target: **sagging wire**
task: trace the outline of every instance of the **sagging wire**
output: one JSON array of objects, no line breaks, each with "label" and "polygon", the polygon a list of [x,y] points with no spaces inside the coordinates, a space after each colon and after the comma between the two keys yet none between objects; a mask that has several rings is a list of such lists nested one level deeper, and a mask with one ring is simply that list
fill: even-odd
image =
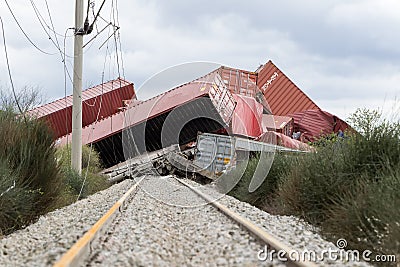
[{"label": "sagging wire", "polygon": [[[55,28],[52,18],[49,5],[48,6],[48,2],[49,1],[45,0],[46,7],[52,29],[54,36],[55,37],[58,49],[60,50],[60,46],[57,36],[55,29]],[[50,29],[50,27],[45,23],[48,28]],[[65,56],[65,50],[63,55]],[[64,38],[66,38],[65,36]]]},{"label": "sagging wire", "polygon": [[113,24],[111,22],[107,24],[102,30],[98,31],[99,32],[86,43],[84,44],[82,48],[84,48],[91,42],[96,38],[106,29]]},{"label": "sagging wire", "polygon": [[[104,19],[100,16],[100,12],[106,0],[104,0],[99,10],[95,16],[93,23],[89,26],[91,31],[96,24],[97,33],[94,37],[89,40],[83,47],[87,46],[91,42],[98,37],[101,33],[107,29],[110,29],[110,26],[113,26],[114,29],[112,34],[107,38],[99,48],[100,50],[107,43],[107,47],[103,67],[101,83],[101,94],[99,108],[96,117],[96,119],[91,129],[91,133],[88,136],[87,142],[89,142],[90,138],[94,131],[95,127],[99,120],[103,103],[104,83],[104,79],[107,62],[107,59],[109,56],[111,64],[111,54],[109,50],[109,46],[108,44],[111,37],[114,36],[118,74],[121,78],[120,71],[120,67],[118,49],[117,42],[116,33],[119,29],[119,27],[115,25],[115,13],[114,16],[114,24],[108,21],[107,24],[101,31],[98,31],[96,22],[98,18]],[[90,161],[93,149],[93,142],[90,142],[90,148],[88,158],[88,164],[86,168],[84,177],[80,191],[78,195],[77,200],[78,201],[82,195],[83,189],[86,183],[89,170],[90,166]],[[114,156],[114,160],[116,160],[115,147],[114,142],[112,139],[111,141],[113,148]],[[119,77],[119,85],[121,88],[122,84],[121,79]],[[95,103],[91,105],[85,102],[88,105],[94,107]],[[114,87],[114,81],[112,81],[112,87]],[[112,5],[112,6],[114,10],[114,5]],[[94,15],[94,8],[93,13]]]},{"label": "sagging wire", "polygon": [[112,25],[114,26],[114,30],[112,34],[105,40],[99,48],[100,49],[106,44],[111,37],[115,36],[116,32],[121,28],[118,26]]},{"label": "sagging wire", "polygon": [[3,42],[4,46],[4,50],[6,59],[6,63],[8,71],[10,82],[14,98],[15,101],[17,106],[20,113],[24,118],[25,122],[27,121],[27,120],[23,111],[20,105],[16,94],[14,85],[11,72],[9,61],[7,48],[6,41],[5,32],[2,18],[0,17],[1,26],[2,30]]},{"label": "sagging wire", "polygon": [[23,29],[13,12],[7,0],[4,0],[13,18],[21,31],[28,41],[39,51],[44,54],[49,55],[54,55],[57,53],[50,53],[43,50],[36,45],[27,34]]},{"label": "sagging wire", "polygon": [[[116,56],[117,66],[118,76],[121,77],[120,72],[120,66],[119,57],[117,41],[116,35],[116,31],[119,30],[119,26],[114,32],[113,36],[114,38],[114,43]],[[112,15],[114,25],[116,22],[116,11],[117,7],[115,6],[114,5],[114,0],[112,0]],[[121,52],[122,54],[122,51]]]},{"label": "sagging wire", "polygon": [[[65,59],[65,56],[62,61],[63,62],[64,78],[64,90],[65,110],[65,121],[66,133],[68,133],[69,132],[68,127],[68,115],[67,111],[68,107],[67,94],[67,74],[72,84],[72,79],[67,67]],[[67,34],[69,30],[74,30],[74,28],[67,28],[64,35],[63,46],[63,55],[65,55],[66,45],[66,40]],[[68,139],[69,135],[67,135],[67,151],[69,151],[68,148],[68,143],[69,145]],[[72,155],[68,155],[69,158]]]},{"label": "sagging wire", "polygon": [[[93,133],[95,127],[99,119],[103,101],[104,85],[104,77],[105,67],[107,60],[107,56],[108,50],[107,50],[104,62],[103,67],[101,82],[101,94],[99,108],[96,116],[96,120],[93,124],[90,135],[89,134],[88,139],[90,138],[90,137]],[[81,195],[86,182],[89,169],[91,156],[93,149],[93,142],[90,143],[90,148],[88,158],[88,166],[86,167],[84,179],[78,195],[77,200],[78,201]],[[97,97],[96,100],[97,102]]]},{"label": "sagging wire", "polygon": [[[109,53],[108,46],[107,47],[103,65],[103,69],[101,77],[101,94],[99,108],[96,117],[96,119],[91,129],[91,133],[88,136],[88,138],[87,143],[89,140],[91,135],[93,135],[94,130],[97,123],[98,123],[102,107],[103,101],[104,85],[105,67],[106,69],[107,58]],[[87,178],[89,170],[90,164],[91,155],[93,150],[93,142],[91,142],[90,145],[89,153],[88,158],[88,165],[86,168],[84,177],[80,191],[78,195],[77,200],[78,201],[82,194],[83,189],[86,183]],[[103,6],[105,1],[103,1],[102,5],[100,8],[99,12],[98,12],[92,25],[96,23],[96,19],[100,16],[100,11]],[[91,39],[88,43],[84,45],[84,47],[93,40],[100,34],[98,33],[95,37]],[[108,28],[110,24],[104,28],[101,32]],[[94,107],[96,102],[92,105]],[[97,101],[97,97],[96,100],[94,101]],[[113,84],[112,87],[113,89]]]},{"label": "sagging wire", "polygon": [[[121,55],[121,65],[123,77],[125,79],[124,61],[123,59],[122,48],[121,35],[119,30],[118,32],[118,36],[117,38],[119,42],[119,48]],[[118,4],[118,0],[115,0],[116,17],[116,21],[117,25],[120,25],[119,20],[119,15]]]},{"label": "sagging wire", "polygon": [[[56,41],[52,40],[54,39],[52,38],[44,25],[44,24],[49,28],[50,28],[47,24],[45,20],[38,9],[33,0],[30,0],[31,5],[40,24],[43,30],[56,48],[60,54],[61,56],[61,58],[70,57],[68,58],[73,58],[72,56],[64,54],[61,53],[63,53],[58,42],[58,40],[56,36]],[[51,15],[47,1],[46,2],[47,8],[51,23],[53,26]]]}]

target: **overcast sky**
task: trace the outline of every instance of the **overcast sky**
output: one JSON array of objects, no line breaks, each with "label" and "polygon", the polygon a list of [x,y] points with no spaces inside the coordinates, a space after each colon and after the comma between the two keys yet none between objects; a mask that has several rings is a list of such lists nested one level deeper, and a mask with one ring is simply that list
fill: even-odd
[{"label": "overcast sky", "polygon": [[[83,85],[86,87],[101,83],[103,70],[105,81],[117,77],[119,73],[139,87],[148,78],[161,70],[180,63],[196,61],[216,62],[229,66],[254,71],[259,65],[271,60],[323,109],[346,119],[357,107],[382,108],[391,109],[396,97],[400,99],[400,0],[315,0],[291,1],[287,0],[273,1],[186,1],[182,0],[158,1],[141,0],[117,1],[107,0],[101,15],[106,21],[115,21],[120,27],[121,43],[117,42],[118,47],[122,47],[122,57],[118,57],[120,65],[119,72],[116,61],[114,38],[98,49],[111,33],[111,26],[85,48]],[[12,75],[17,89],[25,85],[39,86],[48,100],[64,97],[64,69],[61,57],[57,50],[55,36],[45,25],[54,43],[49,38],[36,17],[30,0],[7,0],[21,26],[33,42],[41,49],[55,55],[47,55],[37,50],[24,36],[11,15],[4,1],[0,1],[0,15],[3,19]],[[63,50],[64,37],[66,29],[74,26],[74,1],[47,0],[61,50]],[[10,86],[5,62],[4,47],[1,39],[0,50],[0,84],[4,90]],[[44,0],[33,0],[47,26],[51,24]],[[73,39],[69,30],[66,39],[66,54],[70,57],[73,53]],[[112,4],[118,5],[118,14],[110,12]],[[155,93],[147,91],[138,93],[143,98]],[[66,63],[71,73],[72,59],[67,57]],[[97,12],[102,1],[96,0],[94,8]],[[99,19],[98,31],[107,23]],[[71,84],[67,80],[67,93],[71,94]],[[97,29],[89,36],[85,37],[85,41],[96,35]]]}]

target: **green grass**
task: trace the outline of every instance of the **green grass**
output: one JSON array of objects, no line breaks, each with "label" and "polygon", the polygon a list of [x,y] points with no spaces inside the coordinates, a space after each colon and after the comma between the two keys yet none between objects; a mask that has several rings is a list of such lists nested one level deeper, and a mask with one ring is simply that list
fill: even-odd
[{"label": "green grass", "polygon": [[252,159],[249,164],[242,179],[229,194],[267,210],[282,214],[297,216],[319,227],[326,238],[334,242],[339,238],[345,238],[348,242],[350,248],[362,250],[368,249],[377,254],[394,254],[400,256],[400,127],[399,120],[389,121],[382,118],[378,112],[363,109],[356,112],[352,117],[352,124],[359,133],[348,133],[346,138],[339,138],[335,135],[329,135],[319,140],[314,144],[317,151],[288,158],[278,154],[263,185],[254,193],[248,193],[248,184],[253,174],[256,163],[259,159]]},{"label": "green grass", "polygon": [[[229,173],[230,177],[236,177],[232,180],[238,180],[238,182],[228,194],[256,206],[264,206],[269,208],[269,211],[272,211],[273,205],[273,201],[277,188],[278,188],[279,178],[288,171],[291,163],[295,159],[292,154],[287,155],[279,153],[275,153],[273,162],[267,176],[260,186],[253,192],[249,192],[250,184],[254,174],[254,170],[258,167],[263,170],[260,172],[267,172],[270,165],[264,163],[262,157],[260,160],[260,155],[255,155],[251,157],[246,161],[242,163],[233,171]],[[221,184],[218,184],[220,190],[226,190],[225,186]],[[264,161],[272,160],[265,156]]]},{"label": "green grass", "polygon": [[[40,120],[18,116],[10,109],[5,111],[0,111],[0,142],[2,146],[0,153],[0,236],[8,234],[29,224],[36,220],[39,216],[57,208],[73,203],[78,197],[83,198],[100,190],[106,189],[109,185],[105,177],[97,174],[101,169],[100,159],[96,152],[88,147],[83,147],[83,168],[82,175],[73,172],[69,166],[68,147],[56,149],[53,134],[46,124]],[[85,184],[81,193],[79,194],[85,177]]]},{"label": "green grass", "polygon": [[[59,195],[62,185],[62,181],[55,155],[54,139],[52,133],[44,123],[36,120],[25,119],[21,116],[17,116],[11,111],[2,111],[0,114],[0,142],[3,146],[0,152],[0,191],[1,197],[0,215],[1,219],[0,228],[0,232],[4,234],[21,227],[27,224],[38,216],[50,210],[52,204]],[[15,181],[15,187],[7,191],[7,190]]]},{"label": "green grass", "polygon": [[18,178],[8,166],[7,162],[0,161],[0,195],[1,204],[0,211],[0,236],[11,232],[25,225],[35,213],[31,212],[36,206],[35,202],[37,198],[35,193],[30,191],[29,187],[22,185],[18,182]]},{"label": "green grass", "polygon": [[[105,189],[109,187],[110,185],[105,176],[98,174],[102,168],[100,158],[98,152],[88,146],[82,146],[82,172],[79,174],[71,168],[70,162],[71,148],[70,146],[65,146],[58,149],[56,154],[64,179],[64,185],[67,189],[67,197],[63,198],[67,205],[70,198],[73,197],[82,199],[92,194]],[[58,202],[62,203],[64,202],[60,201]]]}]

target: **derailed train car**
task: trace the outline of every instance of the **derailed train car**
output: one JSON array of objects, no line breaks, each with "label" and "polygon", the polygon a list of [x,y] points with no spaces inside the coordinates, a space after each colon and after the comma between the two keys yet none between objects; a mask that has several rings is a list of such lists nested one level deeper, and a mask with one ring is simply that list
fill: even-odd
[{"label": "derailed train car", "polygon": [[235,136],[207,133],[198,133],[197,140],[195,146],[182,151],[177,149],[172,151],[166,151],[157,158],[152,159],[153,165],[160,175],[165,175],[177,172],[186,175],[189,173],[196,173],[213,180],[217,178],[227,171],[234,168],[239,164],[249,159],[255,153],[268,153],[273,156],[275,152],[293,152],[298,153],[303,151],[288,148],[272,144],[260,142]]},{"label": "derailed train car", "polygon": [[[123,110],[104,118],[91,125],[84,127],[82,131],[83,143],[92,143],[99,152],[105,166],[110,168],[124,161],[130,168],[118,166],[109,171],[111,177],[121,177],[138,166],[152,166],[161,174],[166,174],[174,172],[195,173],[213,179],[239,162],[248,151],[267,151],[271,152],[278,147],[274,140],[268,140],[269,145],[252,140],[263,134],[266,129],[263,124],[263,114],[271,114],[264,97],[257,92],[257,88],[249,73],[234,72],[225,68],[220,68],[202,77],[144,101],[134,100]],[[59,140],[60,145],[65,144],[70,140],[70,135],[66,135]],[[179,148],[171,151],[171,147]],[[286,149],[279,146],[280,151]],[[238,89],[241,94],[235,94]]]},{"label": "derailed train car", "polygon": [[[308,145],[292,138],[293,130],[301,131],[303,136],[307,138],[307,134],[312,138],[322,131],[321,127],[328,132],[341,127],[340,120],[328,115],[311,117],[309,110],[321,113],[318,107],[278,69],[269,61],[256,71],[252,72],[225,67],[221,67],[200,78],[179,86],[145,101],[137,100],[131,83],[118,79],[84,91],[86,97],[82,138],[83,144],[92,144],[100,154],[105,167],[113,167],[116,171],[126,160],[144,163],[142,159],[151,157],[151,164],[162,173],[174,171],[171,161],[176,165],[185,163],[186,168],[207,169],[208,176],[217,175],[239,162],[244,151],[251,151],[260,147],[267,148],[263,143],[271,144],[276,148],[284,150],[283,146],[296,150],[311,150]],[[57,144],[64,145],[71,141],[71,131],[66,126],[71,115],[69,111],[71,104],[63,99],[35,109],[34,114],[47,119],[54,127],[58,137]],[[235,152],[233,157],[218,157],[216,153],[213,160],[203,164],[199,159],[201,154],[205,158],[206,152],[205,148],[218,147],[220,142],[228,146],[226,140],[230,140]],[[211,135],[217,135],[217,141],[206,146],[206,141],[198,142],[208,134],[207,140],[212,139]],[[313,127],[303,127],[307,121],[314,122],[314,117],[325,124],[312,124]],[[245,149],[238,149],[244,142],[248,145]],[[175,153],[168,153],[168,160],[165,151],[172,149]],[[303,112],[298,116],[289,112]],[[287,96],[288,92],[293,92],[293,97]],[[309,117],[299,116],[304,113]],[[181,162],[186,157],[187,161]]]},{"label": "derailed train car", "polygon": [[[156,151],[174,144],[184,145],[197,139],[197,132],[217,132],[228,133],[230,129],[230,124],[236,103],[232,95],[226,88],[219,74],[215,71],[194,81],[180,86],[145,101],[135,101],[124,110],[98,121],[93,125],[82,128],[82,139],[85,144],[93,143],[103,160],[106,167],[113,166],[123,161],[149,152]],[[59,139],[60,145],[67,144],[71,139],[71,133]]]},{"label": "derailed train car", "polygon": [[234,167],[252,151],[274,153],[276,149],[286,151],[296,151],[279,146],[271,139],[268,144],[251,140],[263,133],[262,114],[269,112],[263,102],[258,102],[253,96],[237,96],[228,89],[229,85],[221,78],[221,68],[203,77],[141,103],[134,104],[125,111],[125,127],[122,133],[122,142],[124,146],[125,158],[135,160],[126,162],[125,166],[109,170],[110,177],[114,180],[130,173],[134,169],[147,163],[162,175],[178,172],[185,174],[196,173],[213,180],[230,168]]}]

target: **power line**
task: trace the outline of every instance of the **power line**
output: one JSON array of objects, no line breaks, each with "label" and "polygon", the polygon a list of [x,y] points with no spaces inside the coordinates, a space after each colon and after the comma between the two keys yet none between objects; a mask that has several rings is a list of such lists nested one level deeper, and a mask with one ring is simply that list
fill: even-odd
[{"label": "power line", "polygon": [[[70,74],[66,65],[65,57],[64,56],[62,63],[63,61],[64,80],[64,92],[65,106],[65,110],[67,111],[68,106],[67,101],[67,74],[72,84],[72,79]],[[65,32],[63,44],[63,55],[65,55],[66,45],[66,37],[69,29],[70,30],[74,28],[67,28]],[[67,112],[66,111],[65,113],[65,120],[66,132],[68,132],[68,119]],[[68,135],[67,137],[67,146],[68,144]]]},{"label": "power line", "polygon": [[[97,29],[97,34],[84,44],[83,47],[84,48],[95,39],[107,28],[113,24],[111,22],[104,27],[104,28],[99,31]],[[96,24],[96,29],[97,27],[97,22]]]},{"label": "power line", "polygon": [[63,51],[61,51],[60,45],[57,36],[57,32],[55,31],[55,27],[53,22],[49,6],[47,0],[45,0],[45,2],[50,21],[52,28],[52,30],[45,22],[43,18],[43,20],[46,25],[54,34],[55,40],[56,38],[57,47],[60,53],[61,59],[62,57],[64,76],[64,80],[65,94],[66,92],[66,72],[72,84],[72,78],[69,72],[65,62],[67,54],[66,53],[66,41],[68,30],[73,30],[73,28],[67,28],[64,34],[64,42]]},{"label": "power line", "polygon": [[[122,51],[122,47],[120,35],[120,32],[118,32],[118,36],[117,38],[119,42],[119,48],[121,56],[121,63],[123,78],[125,78],[124,62],[123,57]],[[117,24],[120,25],[119,22],[119,15],[118,4],[118,0],[115,0],[116,19]]]},{"label": "power line", "polygon": [[[96,16],[95,11],[94,9],[95,5],[94,1],[92,2],[91,3],[91,8],[92,10],[93,20]],[[97,33],[99,33],[97,25],[97,21],[94,21],[94,23],[96,27]]]},{"label": "power line", "polygon": [[[33,0],[30,0],[31,5],[40,24],[43,30],[46,34],[53,44],[57,49],[61,56],[61,58],[63,58],[67,57],[72,58],[72,56],[61,54],[63,53],[58,42],[57,36],[56,39],[56,43],[52,38],[44,25],[44,24],[49,28],[51,28],[47,24],[45,20],[36,6]],[[49,8],[47,4],[47,0],[46,1],[47,8],[51,23],[53,26],[54,29],[54,26],[52,22],[51,14]]]},{"label": "power line", "polygon": [[125,79],[125,75],[124,62],[122,48],[120,33],[119,31],[118,33],[118,37],[117,37],[119,44],[119,48],[121,56],[121,65],[123,78]]},{"label": "power line", "polygon": [[[117,66],[118,76],[121,77],[120,70],[119,54],[118,49],[116,34],[116,31],[119,30],[119,27],[117,26],[113,33],[114,40],[115,54]],[[115,5],[114,4],[114,0],[112,0],[111,9],[112,9],[111,12],[110,17],[112,17],[113,23],[115,26],[116,22],[116,9],[117,9]]]},{"label": "power line", "polygon": [[[105,69],[107,61],[107,56],[109,52],[108,49],[108,43],[107,46],[106,53],[103,65],[103,70],[101,76],[101,88],[100,101],[99,108],[97,113],[95,122],[93,124],[90,135],[89,134],[88,138],[93,134],[94,128],[98,121],[102,107],[103,100],[104,86],[104,79]],[[77,199],[78,201],[80,197],[86,182],[87,177],[89,169],[90,162],[90,158],[92,153],[93,147],[93,143],[94,142],[90,143],[90,147],[88,159],[88,166],[87,166],[83,182],[78,195]],[[96,20],[100,13],[100,11],[103,6],[105,2],[105,0],[104,0],[93,22],[91,27],[93,27],[93,24],[96,24],[96,29],[97,27]],[[96,37],[101,33],[99,33],[93,38],[87,43],[87,44],[91,42],[91,41]],[[97,101],[97,96],[94,104],[89,106],[94,107]],[[101,32],[106,29],[109,25],[108,24]],[[93,15],[94,13],[94,8],[93,10]],[[114,153],[115,155],[115,150]]]},{"label": "power line", "polygon": [[[60,48],[60,44],[59,44],[57,36],[54,25],[51,14],[50,9],[48,3],[48,2],[49,1],[45,0],[45,2],[48,14],[50,21],[50,25],[51,23],[53,33],[56,40],[57,46],[59,48]],[[50,29],[48,25],[45,23],[48,28]],[[65,56],[65,52],[64,50],[64,54]]]},{"label": "power line", "polygon": [[[58,33],[55,29],[52,19],[50,9],[47,0],[45,0],[46,7],[47,9],[51,24],[51,27],[47,24],[43,17],[41,15],[44,24],[55,36],[57,38],[56,36],[63,37],[64,39],[65,35],[61,33]],[[70,35],[65,37],[71,38],[69,37],[74,37],[74,34]],[[40,15],[40,12],[39,13]]]},{"label": "power line", "polygon": [[2,18],[0,17],[1,26],[2,30],[3,41],[7,67],[10,81],[13,94],[15,101],[21,115],[22,114],[24,117],[24,118],[26,122],[26,118],[18,101],[18,99],[16,95],[15,89],[12,77],[11,72],[8,55],[6,41],[5,32]]},{"label": "power line", "polygon": [[101,10],[102,9],[104,5],[106,0],[103,0],[103,1],[97,13],[94,18],[93,23],[92,21],[91,27],[93,27],[93,25],[97,20],[98,16],[99,17]]},{"label": "power line", "polygon": [[39,51],[45,54],[50,55],[54,55],[57,53],[50,53],[45,51],[40,48],[31,40],[27,34],[23,29],[13,12],[7,0],[4,0],[11,14],[21,31],[29,42]]},{"label": "power line", "polygon": [[[104,58],[103,69],[101,76],[101,91],[99,108],[97,113],[96,120],[93,125],[91,132],[88,138],[93,134],[94,128],[97,123],[98,122],[102,106],[103,100],[104,84],[105,66],[106,68],[107,59],[108,53],[109,55],[108,44],[107,46],[106,53]],[[88,165],[86,169],[85,176],[77,198],[78,201],[80,197],[87,179],[88,172],[90,163],[90,158],[92,153],[93,147],[93,142],[91,142],[90,145],[90,150],[88,158]],[[94,106],[97,101],[97,96],[93,105]],[[115,149],[113,149],[114,153],[115,156]],[[112,142],[114,148],[114,144],[112,140]],[[116,156],[113,157],[116,158]]]},{"label": "power line", "polygon": [[[115,26],[113,34],[114,38],[115,54],[116,63],[117,65],[118,77],[121,77],[120,73],[119,58],[118,49],[116,39],[116,31],[120,30],[119,29],[119,26]],[[110,20],[112,20],[114,25],[116,25],[115,12],[114,0],[112,0],[111,3],[111,7]],[[114,160],[115,162],[117,161],[117,157],[115,151],[114,139],[112,139],[113,152],[114,156]],[[121,80],[119,80],[119,84],[121,88]]]},{"label": "power line", "polygon": [[[120,27],[119,27],[111,22],[110,22],[103,18],[100,14],[100,12],[104,6],[105,2],[105,0],[103,0],[103,1],[97,13],[95,13],[94,6],[94,2],[90,3],[92,9],[93,21],[91,25],[89,26],[90,32],[92,31],[95,26],[96,28],[97,34],[88,41],[83,45],[83,48],[87,46],[89,44],[95,39],[106,29],[110,26],[113,26],[114,30],[113,34],[109,35],[107,39],[100,45],[99,49],[101,49],[116,32],[117,31],[118,31]],[[97,23],[98,18],[101,18],[103,21],[107,23],[106,26],[99,31]]]}]

